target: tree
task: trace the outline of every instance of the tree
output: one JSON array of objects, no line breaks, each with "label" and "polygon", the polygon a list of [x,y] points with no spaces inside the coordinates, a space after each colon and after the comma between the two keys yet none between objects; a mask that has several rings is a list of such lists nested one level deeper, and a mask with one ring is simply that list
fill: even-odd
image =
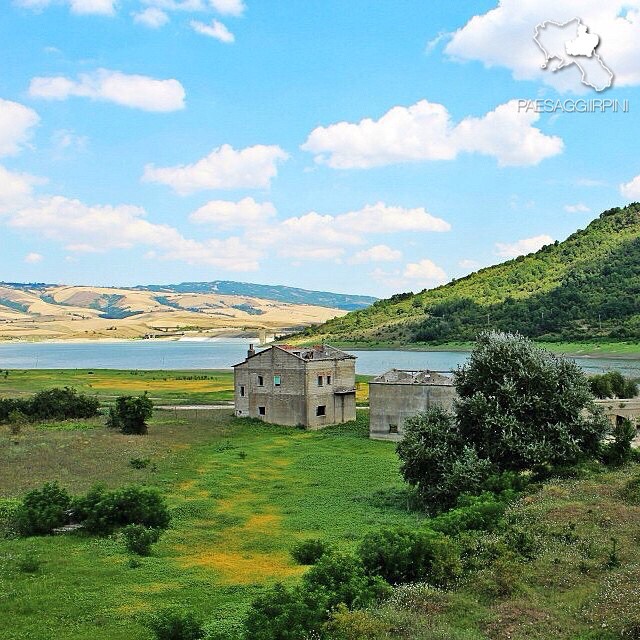
[{"label": "tree", "polygon": [[493,466],[489,460],[479,458],[475,449],[463,440],[457,427],[456,416],[439,407],[435,407],[404,421],[404,438],[397,444],[397,452],[401,460],[401,473],[406,481],[417,488],[422,503],[438,509],[451,507],[460,493],[477,493],[481,491],[485,481],[492,472]]},{"label": "tree", "polygon": [[599,453],[603,437],[609,429],[609,423],[595,407],[588,380],[578,365],[571,361],[554,355],[517,334],[487,332],[480,335],[468,363],[455,373],[455,382],[458,398],[456,403],[457,429],[460,438],[474,448],[480,458],[490,460],[499,471],[534,469],[539,467],[572,464],[584,458],[594,457]]},{"label": "tree", "polygon": [[540,470],[550,467],[571,465],[582,459],[596,457],[601,453],[603,436],[611,429],[609,423],[595,405],[586,376],[574,362],[557,357],[519,335],[488,332],[480,336],[468,363],[455,373],[457,396],[455,415],[435,408],[405,421],[405,439],[398,444],[397,451],[401,460],[401,472],[406,481],[415,486],[424,503],[433,510],[453,507],[459,494],[479,494],[494,481],[506,480],[524,470]]},{"label": "tree", "polygon": [[124,434],[146,434],[148,430],[147,421],[151,416],[153,411],[153,403],[146,393],[141,396],[121,396],[117,398],[115,407],[110,408],[107,422],[107,426],[113,428],[118,429]]},{"label": "tree", "polygon": [[32,490],[25,495],[15,514],[15,520],[19,533],[24,536],[51,534],[55,528],[65,525],[69,522],[69,511],[71,504],[71,496],[55,482],[46,483],[40,488]]}]

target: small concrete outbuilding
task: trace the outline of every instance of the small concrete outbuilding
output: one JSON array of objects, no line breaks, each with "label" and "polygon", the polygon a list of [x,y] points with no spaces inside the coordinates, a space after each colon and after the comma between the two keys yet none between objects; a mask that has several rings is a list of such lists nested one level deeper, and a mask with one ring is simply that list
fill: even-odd
[{"label": "small concrete outbuilding", "polygon": [[303,426],[310,429],[317,429],[330,425],[355,420],[356,415],[355,392],[355,357],[328,345],[320,345],[308,348],[285,345],[274,345],[257,353],[251,344],[246,360],[234,366],[235,404],[235,415],[239,417],[253,417],[270,423],[292,426]]},{"label": "small concrete outbuilding", "polygon": [[452,409],[455,396],[455,389],[451,378],[435,372],[426,370],[407,370],[393,369],[373,379],[369,384],[370,424],[370,439],[400,441],[403,436],[403,424],[406,419],[435,406],[439,406],[448,410]]}]

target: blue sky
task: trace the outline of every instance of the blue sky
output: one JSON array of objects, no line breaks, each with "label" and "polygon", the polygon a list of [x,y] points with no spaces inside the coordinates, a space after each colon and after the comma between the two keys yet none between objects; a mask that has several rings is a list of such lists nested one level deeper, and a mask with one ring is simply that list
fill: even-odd
[{"label": "blue sky", "polygon": [[[14,0],[0,5],[0,280],[112,285],[227,279],[385,296],[398,291],[420,290],[564,238],[605,209],[640,199],[640,161],[637,150],[640,103],[640,2],[517,0],[455,3],[418,0],[291,1],[223,0]],[[562,23],[578,16],[601,41],[596,53],[615,75],[612,88],[598,93],[582,83],[575,63],[558,72],[540,69],[545,57],[532,38],[536,25],[546,20]],[[539,113],[518,109],[517,100],[629,100],[629,113]]]}]

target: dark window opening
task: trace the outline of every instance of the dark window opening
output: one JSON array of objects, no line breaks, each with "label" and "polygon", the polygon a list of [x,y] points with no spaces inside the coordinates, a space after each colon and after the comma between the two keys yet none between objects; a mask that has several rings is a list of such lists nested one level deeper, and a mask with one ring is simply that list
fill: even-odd
[{"label": "dark window opening", "polygon": [[323,386],[323,376],[318,376],[317,378],[317,382],[318,386]]},{"label": "dark window opening", "polygon": [[394,424],[390,424],[389,427],[389,434],[398,434],[398,426]]},{"label": "dark window opening", "polygon": [[245,397],[245,386],[240,386],[240,395],[241,397]]},{"label": "dark window opening", "polygon": [[259,415],[264,416],[266,415],[266,407],[264,406],[259,406],[258,409]]},{"label": "dark window opening", "polygon": [[331,383],[331,377],[329,374],[327,377],[327,385],[330,385]]},{"label": "dark window opening", "polygon": [[321,405],[316,408],[316,416],[325,416],[326,414],[326,405]]},{"label": "dark window opening", "polygon": [[258,386],[264,386],[264,377],[259,375],[258,378]]}]

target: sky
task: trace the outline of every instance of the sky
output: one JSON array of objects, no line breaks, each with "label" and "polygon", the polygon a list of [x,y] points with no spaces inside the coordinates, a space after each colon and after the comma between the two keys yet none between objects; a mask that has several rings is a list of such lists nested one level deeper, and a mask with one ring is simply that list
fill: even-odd
[{"label": "sky", "polygon": [[[489,265],[530,252],[581,229],[604,210],[640,199],[640,0],[497,0],[458,2],[415,0],[322,0],[2,0],[0,8],[0,280],[113,286],[190,281],[235,280],[378,296],[430,288]],[[534,38],[537,26],[553,41],[553,22],[560,26],[578,17],[595,48],[590,59],[564,55],[564,41],[550,61]],[[570,105],[618,100],[619,110],[575,112]],[[611,87],[589,87],[589,79],[605,68],[612,73]]]}]

